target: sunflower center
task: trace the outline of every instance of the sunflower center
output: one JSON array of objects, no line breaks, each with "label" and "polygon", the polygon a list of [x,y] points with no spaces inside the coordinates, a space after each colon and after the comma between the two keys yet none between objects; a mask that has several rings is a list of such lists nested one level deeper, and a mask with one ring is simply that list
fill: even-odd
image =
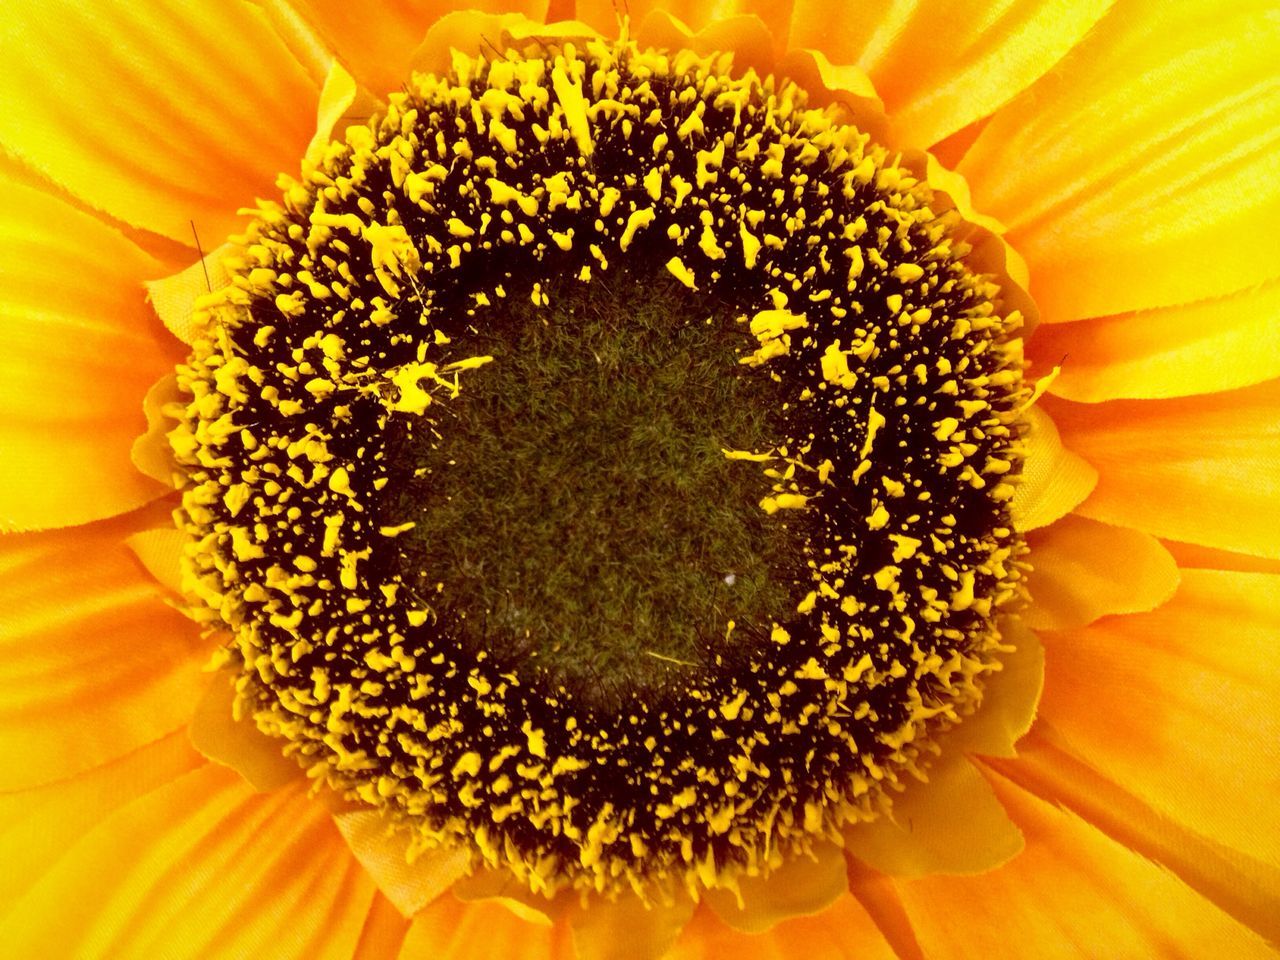
[{"label": "sunflower center", "polygon": [[711,298],[696,296],[668,275],[638,274],[636,265],[589,289],[576,282],[552,286],[549,306],[535,310],[524,297],[493,315],[483,331],[459,339],[493,360],[470,374],[439,435],[396,423],[387,461],[397,465],[378,510],[381,525],[415,524],[397,539],[399,571],[407,587],[429,597],[459,641],[573,686],[595,703],[668,679],[674,666],[695,666],[732,620],[738,629],[761,630],[786,617],[802,594],[803,568],[783,569],[802,544],[785,521],[768,517],[758,505],[770,488],[754,463],[726,458],[725,450],[769,449],[779,441],[777,383],[738,363],[756,344],[748,331]]},{"label": "sunflower center", "polygon": [[832,112],[810,110],[793,84],[731,74],[728,61],[592,41],[585,52],[532,40],[498,59],[458,57],[448,77],[418,77],[366,126],[352,127],[250,224],[233,286],[200,318],[205,330],[178,379],[190,397],[172,444],[189,477],[179,521],[191,536],[185,585],[213,624],[230,632],[242,706],[319,780],[411,828],[419,847],[462,843],[475,863],[506,869],[534,891],[728,886],[884,810],[893,789],[930,754],[934,734],[973,710],[1002,647],[997,617],[1021,580],[1008,506],[1020,461],[1021,357],[1017,315],[1001,316],[997,285],[965,266],[966,246],[923,183]]}]

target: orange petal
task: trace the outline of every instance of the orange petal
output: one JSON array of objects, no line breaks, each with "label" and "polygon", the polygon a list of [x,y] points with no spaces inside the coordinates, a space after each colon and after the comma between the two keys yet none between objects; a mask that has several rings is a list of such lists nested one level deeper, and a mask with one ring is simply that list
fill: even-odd
[{"label": "orange petal", "polygon": [[815,106],[838,105],[847,121],[880,142],[886,138],[888,127],[883,105],[870,79],[860,67],[846,64],[833,64],[821,50],[801,49],[791,51],[781,60],[778,67],[779,73],[796,83],[808,94],[809,102]]},{"label": "orange petal", "polygon": [[5,200],[0,226],[0,326],[5,344],[0,366],[0,531],[76,524],[128,511],[165,492],[163,487],[137,472],[129,456],[132,442],[145,426],[141,405],[148,387],[172,366],[177,355],[168,352],[142,299],[141,279],[161,266],[117,231],[63,201],[0,173]]},{"label": "orange petal", "polygon": [[642,23],[653,11],[665,12],[688,26],[695,33],[717,21],[742,16],[759,17],[773,39],[775,53],[780,54],[786,50],[792,4],[791,0],[723,0],[711,5],[702,0],[629,0],[625,5],[616,3],[612,0],[577,0],[574,17],[590,25],[606,37],[618,36],[619,14],[625,11],[630,17],[633,28]]},{"label": "orange petal", "polygon": [[161,585],[172,592],[182,595],[180,560],[188,540],[188,535],[173,526],[143,529],[125,538],[125,543],[150,575]]},{"label": "orange petal", "polygon": [[257,957],[350,960],[375,890],[345,847],[323,808],[298,789],[270,795],[257,794],[230,771],[208,764],[141,797],[108,816],[83,838],[18,902],[0,926],[0,935],[13,956],[142,957],[188,958]]},{"label": "orange petal", "polygon": [[1082,820],[1035,797],[993,774],[993,785],[1000,800],[1026,836],[1026,851],[996,871],[973,877],[932,877],[899,883],[899,890],[923,951],[932,960],[959,958],[1077,960],[1081,957],[1139,958],[1274,957],[1262,939],[1158,866],[1112,840]]},{"label": "orange petal", "polygon": [[942,5],[913,0],[874,0],[852,4],[837,0],[795,0],[790,37],[791,46],[820,48],[835,62],[858,64],[870,74],[892,118],[899,145],[924,148],[986,115],[1041,77],[1093,27],[1111,4],[1111,0],[1021,0],[993,7],[989,0],[958,0]]},{"label": "orange petal", "polygon": [[848,891],[847,871],[843,850],[832,843],[815,844],[814,859],[802,855],[792,857],[765,878],[744,877],[740,881],[741,905],[732,892],[717,889],[709,890],[705,895],[707,906],[728,926],[746,933],[761,933],[792,917],[809,916],[823,912]]},{"label": "orange petal", "polygon": [[1280,470],[1280,379],[1257,386],[1203,397],[1150,401],[1111,401],[1100,404],[1079,404],[1047,398],[1041,404],[1051,411],[1066,444],[1099,470],[1098,486],[1076,512],[1096,520],[1137,528],[1161,537],[1280,559]]},{"label": "orange petal", "polygon": [[1035,718],[1044,680],[1044,651],[1037,635],[1016,617],[1005,617],[1000,624],[1003,644],[1013,648],[1000,655],[1000,669],[986,675],[981,703],[977,712],[943,735],[941,741],[944,750],[988,757],[1013,757],[1017,755],[1015,746],[1031,727]]},{"label": "orange petal", "polygon": [[1280,559],[1269,559],[1171,540],[1161,540],[1162,544],[1174,558],[1179,568],[1191,568],[1280,574]]},{"label": "orange petal", "polygon": [[500,905],[487,901],[464,902],[445,894],[416,916],[405,939],[399,960],[474,960],[481,955],[506,960],[549,960],[560,955],[556,948],[559,940],[567,931],[523,921]]},{"label": "orange petal", "polygon": [[5,912],[5,907],[28,890],[77,840],[115,810],[204,763],[202,758],[191,748],[182,732],[175,732],[107,764],[36,789],[0,795],[0,860],[6,867],[0,874],[0,916]]},{"label": "orange petal", "polygon": [[1049,388],[1051,393],[1076,401],[1095,402],[1124,398],[1151,399],[1211,393],[1248,386],[1280,376],[1280,282],[1272,282],[1236,295],[1195,303],[1066,324],[1044,325],[1030,342],[1029,352],[1040,368],[1061,364],[1060,374]]},{"label": "orange petal", "polygon": [[1105,524],[1072,514],[1028,536],[1032,569],[1027,585],[1033,601],[1022,617],[1032,629],[1062,630],[1086,625],[1104,615],[1145,612],[1170,599],[1178,584],[1178,571],[1174,560],[1155,538],[1137,530]]},{"label": "orange petal", "polygon": [[1020,481],[1011,504],[1014,524],[1019,530],[1025,532],[1045,526],[1064,516],[1081,503],[1093,489],[1098,480],[1097,470],[1063,443],[1057,425],[1044,409],[1037,405],[1028,411],[1027,452]]},{"label": "orange petal", "polygon": [[256,790],[270,792],[305,776],[302,768],[293,760],[283,755],[283,740],[270,737],[260,731],[251,717],[246,716],[236,719],[233,711],[235,678],[227,672],[219,672],[210,678],[206,688],[195,708],[188,731],[191,744],[208,759],[236,771]]},{"label": "orange petal", "polygon": [[665,10],[654,10],[639,22],[636,38],[641,47],[672,50],[689,49],[702,56],[722,52],[733,53],[735,74],[743,73],[748,68],[754,68],[761,76],[772,72],[775,59],[772,37],[763,21],[756,16],[747,15],[715,20],[696,31]]},{"label": "orange petal", "polygon": [[928,769],[928,783],[909,783],[904,794],[893,798],[892,819],[885,818],[849,827],[845,834],[849,853],[868,866],[892,876],[908,878],[936,874],[974,874],[994,869],[1019,853],[1024,845],[1019,829],[1012,823],[987,782],[964,756],[951,754]]},{"label": "orange petal", "polygon": [[379,891],[374,897],[357,945],[351,960],[388,960],[398,957],[410,925],[400,911]]},{"label": "orange petal", "polygon": [[469,852],[460,845],[424,852],[411,863],[407,859],[409,837],[393,828],[377,810],[363,809],[335,814],[334,821],[356,858],[370,875],[382,893],[405,918],[412,916],[447,890],[468,870]]},{"label": "orange petal", "polygon": [[886,941],[865,909],[855,898],[845,893],[820,914],[784,920],[766,932],[754,934],[744,933],[726,925],[708,908],[699,909],[665,960],[790,960],[799,956],[809,960],[897,960],[898,956]]},{"label": "orange petal", "polygon": [[567,901],[564,896],[550,899],[540,894],[533,893],[527,883],[520,881],[507,870],[482,867],[470,874],[459,878],[452,888],[453,897],[463,902],[485,902],[501,907],[525,923],[546,927],[551,927],[562,913]]},{"label": "orange petal", "polygon": [[654,904],[647,907],[634,893],[624,892],[613,902],[594,896],[570,912],[568,920],[576,957],[582,960],[657,960],[664,957],[693,914],[694,904],[688,897],[679,897],[672,905]]},{"label": "orange petal", "polygon": [[1184,569],[1180,589],[1170,602],[1150,613],[1105,619],[1085,629],[1044,636],[1048,668],[1041,712],[1074,754],[1160,811],[1201,834],[1265,860],[1280,861],[1280,828],[1268,814],[1269,799],[1280,794],[1280,646],[1280,576]]},{"label": "orange petal", "polygon": [[895,881],[887,876],[871,869],[854,858],[849,856],[849,877],[850,891],[871,918],[883,937],[891,946],[898,960],[926,960],[916,939],[912,923],[907,915]]},{"label": "orange petal", "polygon": [[413,54],[432,24],[448,13],[461,10],[476,10],[485,13],[520,13],[540,22],[544,20],[548,5],[547,0],[398,0],[379,4],[375,15],[365,6],[337,0],[299,0],[295,5],[337,54],[358,81],[379,96],[398,90],[410,77]]},{"label": "orange petal", "polygon": [[0,769],[0,789],[15,789],[42,783],[92,768],[169,733],[187,721],[206,681],[200,670],[209,652],[195,625],[164,603],[164,590],[142,569],[123,543],[133,520],[128,518],[62,531],[0,536],[0,752],[7,760]]},{"label": "orange petal", "polygon": [[1050,743],[1057,733],[1043,723],[1021,743],[1018,761],[989,760],[983,762],[1033,794],[1073,811],[1117,842],[1162,865],[1228,913],[1274,942],[1280,941],[1280,916],[1274,909],[1280,898],[1280,868],[1202,837],[1152,810],[1149,806],[1066,751]]},{"label": "orange petal", "polygon": [[1027,257],[1034,279],[1032,291],[1047,321],[1065,321],[1190,302],[1233,293],[1280,274],[1272,245],[1259,240],[1272,235],[1280,213],[1280,109],[1274,62],[1280,34],[1272,0],[1252,0],[1224,6],[1215,0],[1169,4],[1156,0],[1119,5],[1055,70],[998,112],[960,163],[980,205],[1010,226],[1009,240]]},{"label": "orange petal", "polygon": [[126,4],[88,5],[70,0],[27,0],[6,5],[6,55],[0,62],[0,87],[8,93],[0,124],[0,138],[14,153],[93,206],[125,222],[189,244],[193,220],[201,237],[215,244],[237,228],[235,211],[270,191],[279,170],[295,171],[311,136],[317,85],[277,35],[263,10],[245,3],[192,5],[181,0],[147,0]]}]

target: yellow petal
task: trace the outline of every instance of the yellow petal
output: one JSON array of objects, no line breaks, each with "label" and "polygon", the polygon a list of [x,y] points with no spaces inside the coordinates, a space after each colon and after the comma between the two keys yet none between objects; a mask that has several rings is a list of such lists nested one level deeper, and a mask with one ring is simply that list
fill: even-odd
[{"label": "yellow petal", "polygon": [[409,923],[400,912],[381,892],[376,892],[360,934],[360,939],[350,960],[387,960],[398,957],[409,928]]},{"label": "yellow petal", "polygon": [[842,849],[831,843],[815,844],[814,858],[802,855],[791,858],[765,878],[744,877],[740,882],[741,906],[732,891],[713,889],[704,894],[707,905],[728,926],[746,933],[759,933],[770,929],[788,918],[818,914],[827,909],[848,891],[847,867]]},{"label": "yellow petal", "polygon": [[994,7],[986,0],[960,0],[941,5],[914,0],[874,0],[852,4],[838,0],[795,0],[790,39],[791,46],[820,48],[835,62],[858,64],[870,74],[892,118],[899,146],[926,147],[991,112],[1046,73],[1093,27],[1110,5],[1112,0],[1021,0]]},{"label": "yellow petal", "polygon": [[1023,836],[1004,811],[988,783],[965,757],[953,753],[943,758],[928,770],[928,783],[910,783],[904,794],[893,798],[892,819],[885,818],[849,827],[845,834],[849,852],[860,861],[891,876],[908,878],[936,874],[974,874],[993,869],[1018,854],[1023,846]]},{"label": "yellow petal", "polygon": [[300,0],[295,5],[337,54],[357,81],[379,96],[395,91],[410,77],[414,52],[431,26],[443,16],[455,10],[475,10],[485,13],[519,13],[538,21],[544,21],[548,0],[469,0],[465,3],[446,0],[405,0],[380,5],[373,16],[365,6],[337,0]]},{"label": "yellow petal", "polygon": [[1038,405],[1028,412],[1029,429],[1026,436],[1027,452],[1020,482],[1016,490],[1011,506],[1015,527],[1024,532],[1048,525],[1068,513],[1085,499],[1098,481],[1097,470],[1064,444],[1054,420]]},{"label": "yellow petal", "polygon": [[1160,811],[1201,834],[1265,860],[1280,861],[1280,826],[1263,812],[1267,798],[1280,795],[1280,645],[1280,576],[1184,569],[1180,589],[1170,602],[1150,613],[1105,619],[1085,629],[1045,635],[1047,670],[1041,712],[1074,754]]},{"label": "yellow petal", "polygon": [[189,745],[183,732],[175,732],[105,765],[33,790],[0,794],[0,862],[6,865],[0,873],[0,905],[8,905],[32,886],[77,840],[113,811],[204,763],[201,757]]},{"label": "yellow petal", "polygon": [[90,5],[68,0],[30,0],[5,7],[6,55],[0,62],[0,89],[6,90],[6,108],[0,116],[0,138],[11,151],[93,206],[129,224],[190,244],[193,220],[201,237],[215,244],[237,229],[235,210],[270,192],[278,171],[295,169],[311,137],[317,86],[276,34],[262,10],[246,3],[192,5],[181,0],[146,0],[125,4]]},{"label": "yellow petal", "polygon": [[713,5],[701,0],[630,0],[625,6],[620,6],[611,0],[577,0],[575,16],[593,27],[606,37],[618,36],[619,14],[625,12],[630,18],[633,30],[655,11],[665,12],[697,33],[715,22],[741,16],[755,16],[763,23],[773,39],[775,53],[780,54],[787,49],[792,0],[721,0]]},{"label": "yellow petal", "polygon": [[334,821],[356,858],[370,875],[382,893],[404,917],[412,916],[447,890],[468,870],[469,854],[464,847],[457,845],[435,851],[427,851],[409,863],[406,856],[409,840],[407,835],[390,827],[386,819],[377,810],[362,809],[335,814]]},{"label": "yellow petal", "polygon": [[157,280],[150,280],[145,283],[147,298],[165,328],[179,340],[188,345],[194,343],[196,335],[191,324],[196,300],[227,287],[231,281],[231,275],[224,265],[224,260],[238,249],[228,242],[208,252],[181,271]]},{"label": "yellow petal", "polygon": [[657,960],[664,957],[693,914],[694,904],[687,896],[682,896],[672,905],[656,904],[646,907],[634,893],[624,892],[615,902],[593,897],[570,912],[568,920],[576,956],[582,960]]},{"label": "yellow petal", "polygon": [[257,795],[232,772],[207,764],[119,808],[78,841],[16,905],[0,925],[5,949],[18,957],[164,957],[168,960],[271,956],[283,960],[350,960],[375,889],[344,845],[323,808],[299,790]]},{"label": "yellow petal", "polygon": [[188,731],[191,743],[204,756],[217,763],[236,771],[255,789],[265,792],[275,790],[293,781],[303,779],[304,773],[299,764],[283,755],[283,740],[270,737],[260,731],[250,716],[236,720],[233,715],[234,677],[224,671],[210,677],[206,689],[195,707]]},{"label": "yellow petal", "polygon": [[209,651],[196,626],[164,603],[164,590],[142,569],[122,541],[131,531],[128,518],[68,530],[0,536],[0,752],[7,760],[0,768],[0,789],[17,789],[87,770],[159,738],[186,722],[206,680],[200,671]]},{"label": "yellow petal", "polygon": [[993,774],[996,795],[1026,835],[1025,852],[993,872],[971,877],[932,877],[898,883],[900,893],[924,954],[932,960],[959,958],[1074,960],[1083,957],[1133,958],[1272,957],[1263,940],[1158,866],[1112,840],[1071,813],[1057,809]]},{"label": "yellow petal", "polygon": [[553,929],[550,925],[530,924],[492,901],[464,902],[445,894],[414,917],[398,960],[472,960],[484,956],[514,960],[550,960],[561,955],[555,948],[562,935],[567,935],[567,931]]},{"label": "yellow petal", "polygon": [[1104,615],[1145,612],[1170,599],[1178,584],[1177,566],[1172,556],[1155,538],[1139,531],[1070,515],[1028,536],[1032,569],[1027,585],[1033,601],[1022,617],[1032,629],[1062,630],[1086,625]]},{"label": "yellow petal", "polygon": [[1044,680],[1044,651],[1038,637],[1016,617],[1005,617],[1000,622],[1002,643],[1014,649],[1000,655],[1000,669],[987,675],[984,685],[982,701],[977,712],[943,735],[941,741],[944,750],[986,757],[1013,757],[1017,755],[1016,744],[1030,729],[1035,718]]},{"label": "yellow petal", "polygon": [[1095,491],[1075,512],[1099,521],[1137,528],[1161,537],[1280,559],[1280,470],[1280,379],[1260,385],[1226,393],[1183,399],[1077,404],[1045,397],[1041,404],[1051,411],[1066,444],[1099,470],[1101,477]]},{"label": "yellow petal", "polygon": [[1151,399],[1211,393],[1248,386],[1280,376],[1280,282],[1272,282],[1236,295],[1195,303],[1066,324],[1044,325],[1031,341],[1029,353],[1043,368],[1061,364],[1061,372],[1049,389],[1055,395],[1078,401],[1095,402],[1124,398]]},{"label": "yellow petal", "polygon": [[130,510],[163,493],[165,489],[135,469],[129,457],[131,444],[145,425],[140,403],[149,385],[171,368],[176,357],[157,336],[142,296],[141,279],[162,267],[115,230],[66,203],[0,172],[5,201],[0,221],[0,328],[5,344],[0,367],[0,531],[77,524]]},{"label": "yellow petal", "polygon": [[1280,559],[1270,559],[1171,540],[1161,540],[1162,544],[1174,558],[1180,570],[1190,568],[1280,574]]},{"label": "yellow petal", "polygon": [[153,479],[177,490],[182,484],[182,476],[177,467],[167,435],[175,427],[175,421],[167,416],[164,411],[168,404],[179,402],[182,398],[178,388],[176,374],[170,372],[159,379],[149,388],[143,399],[142,406],[147,423],[147,431],[135,439],[130,449],[130,460],[140,472]]},{"label": "yellow petal", "polygon": [[1280,216],[1280,106],[1274,62],[1280,43],[1280,27],[1271,0],[1232,3],[1141,1],[1119,5],[1055,70],[997,113],[965,156],[959,169],[970,179],[978,205],[1010,225],[1009,240],[1028,258],[1033,277],[1032,291],[1047,321],[1074,320],[1224,296],[1280,275],[1270,237]]},{"label": "yellow petal", "polygon": [[845,892],[828,908],[816,915],[784,920],[764,933],[744,933],[726,925],[708,908],[699,909],[665,960],[790,960],[799,956],[809,960],[848,960],[852,956],[862,960],[898,960],[898,955],[886,941],[865,909],[854,897]]},{"label": "yellow petal", "polygon": [[1237,919],[1274,942],[1280,940],[1280,916],[1273,907],[1280,898],[1280,866],[1228,848],[1175,823],[1052,742],[1059,736],[1046,724],[1041,724],[1022,743],[1017,761],[989,760],[985,762],[1009,779],[1035,795],[1071,810],[1119,843],[1160,864]]},{"label": "yellow petal", "polygon": [[771,72],[775,59],[772,37],[763,21],[754,15],[748,15],[714,20],[697,31],[665,10],[654,10],[641,20],[635,35],[641,47],[672,50],[689,49],[701,55],[723,52],[733,53],[734,74],[742,74],[750,66],[763,76]]},{"label": "yellow petal", "polygon": [[125,537],[125,543],[150,575],[161,585],[176,594],[182,594],[180,561],[184,547],[188,541],[187,534],[171,526],[146,529]]},{"label": "yellow petal", "polygon": [[[431,23],[424,36],[420,31],[416,36],[417,41],[407,54],[407,69],[417,72],[443,74],[450,69],[454,49],[472,57],[484,53],[492,55],[494,48],[504,50],[512,33],[523,39],[537,33],[540,22],[518,12],[505,12],[503,3],[490,3],[496,10],[490,13],[475,9],[463,9],[444,13]],[[397,87],[403,83],[403,76],[395,82]]]},{"label": "yellow petal", "polygon": [[805,90],[814,106],[836,105],[843,112],[846,120],[878,141],[886,140],[888,126],[883,105],[870,79],[860,67],[848,64],[835,64],[819,49],[802,49],[789,52],[780,62],[778,68],[780,74],[790,79]]}]

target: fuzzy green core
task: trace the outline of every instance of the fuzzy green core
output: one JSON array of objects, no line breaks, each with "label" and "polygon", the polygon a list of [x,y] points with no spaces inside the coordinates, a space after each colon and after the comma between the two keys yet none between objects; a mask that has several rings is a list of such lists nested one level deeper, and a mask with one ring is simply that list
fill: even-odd
[{"label": "fuzzy green core", "polygon": [[723,451],[768,449],[780,441],[772,412],[779,406],[775,381],[738,363],[757,342],[709,297],[696,297],[672,280],[626,272],[588,289],[577,283],[555,291],[548,309],[536,309],[522,297],[461,346],[495,360],[466,376],[465,388],[450,406],[445,436],[400,433],[390,458],[402,471],[389,487],[381,522],[417,524],[400,538],[404,581],[458,623],[463,640],[481,649],[527,657],[523,663],[606,699],[702,662],[700,653],[722,639],[729,619],[740,629],[766,629],[793,609],[802,592],[780,561],[797,551],[787,520],[765,515],[757,504],[770,491],[757,463],[728,459]]}]

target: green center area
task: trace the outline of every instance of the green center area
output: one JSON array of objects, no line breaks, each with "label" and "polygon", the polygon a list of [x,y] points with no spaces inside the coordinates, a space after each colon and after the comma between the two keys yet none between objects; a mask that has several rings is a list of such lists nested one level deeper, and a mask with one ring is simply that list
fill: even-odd
[{"label": "green center area", "polygon": [[404,581],[430,602],[461,643],[517,660],[522,674],[533,669],[594,698],[612,700],[633,688],[679,677],[729,645],[738,647],[794,612],[798,596],[799,517],[764,514],[758,503],[770,490],[761,463],[726,457],[724,450],[767,452],[782,440],[778,420],[782,389],[772,379],[737,362],[758,345],[732,313],[670,281],[614,275],[589,283],[567,282],[551,293],[550,306],[536,310],[525,298],[487,315],[453,345],[467,355],[492,355],[494,362],[463,374],[460,395],[435,406],[437,437],[420,430],[394,438],[391,453],[403,478],[388,487],[383,521],[417,525],[398,539]]}]

